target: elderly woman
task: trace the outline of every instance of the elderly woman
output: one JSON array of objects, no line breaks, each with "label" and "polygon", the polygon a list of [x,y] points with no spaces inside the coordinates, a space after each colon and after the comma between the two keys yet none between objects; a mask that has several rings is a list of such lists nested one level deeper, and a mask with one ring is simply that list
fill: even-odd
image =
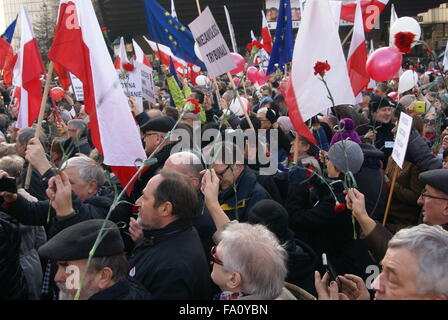
[{"label": "elderly woman", "polygon": [[204,173],[201,190],[205,196],[205,202],[218,230],[213,239],[219,244],[211,249],[211,259],[213,269],[211,275],[213,282],[223,291],[215,298],[219,300],[252,299],[262,300],[283,299],[293,300],[296,298],[284,286],[287,273],[287,253],[275,235],[264,226],[259,224],[252,225],[247,223],[231,222],[220,206],[218,201],[219,179],[213,169]]}]

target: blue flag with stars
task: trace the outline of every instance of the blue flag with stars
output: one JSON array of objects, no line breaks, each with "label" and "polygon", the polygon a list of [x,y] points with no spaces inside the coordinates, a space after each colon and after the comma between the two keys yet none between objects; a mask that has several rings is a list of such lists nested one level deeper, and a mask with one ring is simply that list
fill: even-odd
[{"label": "blue flag with stars", "polygon": [[266,74],[270,74],[276,71],[275,64],[278,64],[279,69],[283,71],[284,65],[292,61],[293,49],[293,33],[292,26],[291,9],[290,0],[280,0],[279,10],[278,14],[277,23],[274,42]]},{"label": "blue flag with stars", "polygon": [[144,4],[144,9],[150,40],[169,46],[174,55],[190,63],[196,64],[201,67],[205,67],[201,60],[198,59],[194,51],[194,45],[195,41],[190,30],[185,27],[158,3],[154,0],[142,0]]},{"label": "blue flag with stars", "polygon": [[16,25],[18,15],[15,20],[9,25],[5,31],[0,37],[7,41],[9,43],[11,43],[14,33]]}]

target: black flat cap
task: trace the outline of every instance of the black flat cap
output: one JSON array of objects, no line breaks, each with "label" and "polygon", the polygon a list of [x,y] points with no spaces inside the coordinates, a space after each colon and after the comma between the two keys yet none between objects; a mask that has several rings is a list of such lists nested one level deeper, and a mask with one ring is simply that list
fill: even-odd
[{"label": "black flat cap", "polygon": [[448,169],[436,169],[420,173],[419,178],[422,182],[448,195]]},{"label": "black flat cap", "polygon": [[364,143],[360,143],[362,144],[359,144],[366,159],[368,157],[372,158],[376,158],[383,159],[385,153],[378,149],[374,146],[370,144]]},{"label": "black flat cap", "polygon": [[[61,231],[39,248],[38,252],[41,257],[58,261],[69,261],[87,259],[103,224],[104,220],[98,219],[94,219],[81,222],[71,226]],[[104,238],[100,243],[93,257],[107,257],[119,254],[124,252],[124,244],[118,228],[115,223],[107,220],[106,227],[108,231]]]},{"label": "black flat cap", "polygon": [[144,132],[151,131],[155,131],[159,132],[166,133],[172,130],[176,123],[176,122],[173,118],[166,116],[161,116],[163,117],[158,117],[150,120],[140,127],[141,131]]}]

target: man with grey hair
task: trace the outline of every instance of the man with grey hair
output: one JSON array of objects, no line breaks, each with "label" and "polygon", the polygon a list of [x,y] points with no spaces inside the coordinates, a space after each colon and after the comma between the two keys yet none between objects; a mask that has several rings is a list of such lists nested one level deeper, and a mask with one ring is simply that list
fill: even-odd
[{"label": "man with grey hair", "polygon": [[[30,142],[35,136],[36,129],[32,128],[22,128],[18,133],[16,144],[16,151],[19,156],[27,160],[24,165],[22,173],[22,181],[25,182],[26,176],[28,169],[28,159],[26,159],[26,153],[27,147]],[[35,197],[39,200],[43,200],[47,198],[45,192],[45,188],[41,184],[41,174],[33,167],[29,189],[27,190],[31,195]],[[46,135],[42,132],[38,140],[36,137],[35,139],[41,142],[40,143],[45,152],[47,144],[47,139]]]},{"label": "man with grey hair", "polygon": [[253,300],[294,299],[290,293],[284,288],[284,284],[287,271],[286,263],[287,257],[286,251],[279,243],[275,235],[264,226],[260,224],[253,225],[245,223],[228,223],[217,236],[219,244],[212,248],[211,257],[213,268],[211,275],[213,281],[224,292],[219,295],[218,299],[238,299],[243,300],[248,299]]},{"label": "man with grey hair", "polygon": [[[372,284],[376,300],[448,300],[448,275],[445,270],[448,263],[448,232],[439,226],[430,226],[422,224],[411,228],[399,230],[389,242],[387,251],[381,263],[382,271]],[[316,289],[320,299],[340,300],[338,299],[368,300],[370,296],[364,283],[361,278],[351,275],[347,275],[338,277],[342,284],[342,292],[338,293],[338,285],[333,281],[328,287],[327,283],[328,279],[327,275],[321,280],[319,274],[316,272]]]},{"label": "man with grey hair", "polygon": [[[98,189],[105,183],[105,178],[101,167],[92,159],[85,157],[75,157],[68,160],[63,170],[58,174],[50,178],[48,182],[48,188],[46,192],[49,200],[34,202],[30,202],[17,193],[0,192],[0,196],[4,199],[3,206],[5,212],[12,216],[16,217],[18,221],[25,225],[34,225],[49,226],[49,230],[50,236],[69,226],[84,220],[95,219],[105,219],[113,200],[108,197],[97,195]],[[118,214],[116,215],[112,214],[111,220],[115,222],[123,221],[128,222],[129,218]],[[0,171],[0,178],[7,177],[6,172]]]}]

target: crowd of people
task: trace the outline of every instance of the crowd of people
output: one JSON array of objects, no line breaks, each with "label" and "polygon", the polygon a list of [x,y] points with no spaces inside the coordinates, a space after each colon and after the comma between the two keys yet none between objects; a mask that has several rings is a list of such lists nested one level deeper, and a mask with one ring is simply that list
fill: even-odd
[{"label": "crowd of people", "polygon": [[[36,137],[36,127],[16,129],[18,109],[13,87],[0,86],[0,182],[15,180],[13,189],[3,186],[0,195],[0,299],[62,300],[67,299],[111,300],[187,300],[282,299],[289,300],[336,299],[448,299],[448,147],[448,94],[444,75],[431,61],[425,65],[406,64],[420,75],[418,85],[396,97],[397,82],[377,83],[375,89],[363,91],[360,104],[336,106],[306,122],[317,144],[297,133],[288,115],[285,93],[286,75],[278,71],[262,86],[243,80],[237,88],[238,94],[247,101],[248,117],[244,113],[226,74],[207,86],[193,86],[187,77],[178,82],[165,66],[157,76],[157,104],[129,97],[129,107],[139,127],[145,152],[156,160],[138,176],[133,185],[117,203],[116,195],[124,188],[92,142],[87,114],[82,101],[76,101],[72,92],[67,91],[55,108],[48,102],[40,136]],[[393,175],[397,165],[391,157],[399,118],[402,113],[411,115],[413,122],[404,164],[392,186]],[[225,139],[226,133],[239,131],[256,136],[255,147],[246,140],[242,146]],[[214,129],[221,135],[195,145],[193,137],[198,126],[203,134],[208,129]],[[274,173],[267,175],[261,172],[267,166],[259,154],[268,156],[276,165]],[[192,101],[198,102],[201,112],[183,112],[184,106]],[[193,143],[190,150],[179,150],[178,146],[187,140]],[[93,251],[98,235],[105,225],[108,230]],[[29,165],[32,169],[29,187],[25,183]],[[424,113],[417,110],[415,102],[424,102]],[[392,197],[386,218],[387,197],[391,189]],[[173,129],[183,130],[183,137],[174,137]]]}]

